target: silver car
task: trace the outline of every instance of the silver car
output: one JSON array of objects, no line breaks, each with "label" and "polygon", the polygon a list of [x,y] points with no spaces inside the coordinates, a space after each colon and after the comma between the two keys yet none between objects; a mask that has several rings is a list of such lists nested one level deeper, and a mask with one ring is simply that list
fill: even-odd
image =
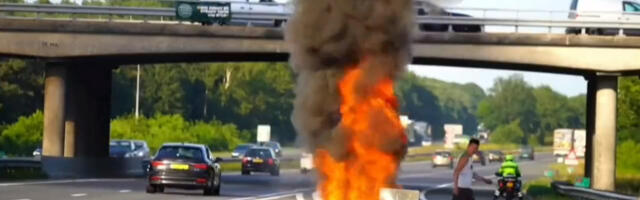
[{"label": "silver car", "polygon": [[452,169],[453,169],[453,154],[449,151],[436,151],[433,156],[433,161],[432,159],[433,166],[431,167],[435,168],[439,166],[443,166],[447,167],[447,166]]}]

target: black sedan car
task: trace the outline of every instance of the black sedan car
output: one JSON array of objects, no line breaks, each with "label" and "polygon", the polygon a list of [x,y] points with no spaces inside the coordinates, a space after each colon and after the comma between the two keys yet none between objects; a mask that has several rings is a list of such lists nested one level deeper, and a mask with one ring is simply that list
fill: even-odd
[{"label": "black sedan car", "polygon": [[522,159],[534,160],[534,149],[531,147],[522,147],[520,151],[519,159],[524,160]]},{"label": "black sedan car", "polygon": [[187,189],[204,189],[204,195],[219,195],[221,186],[221,168],[219,164],[221,158],[212,159],[209,148],[204,145],[198,144],[184,144],[170,143],[162,146],[155,157],[152,161],[150,166],[148,179],[149,183],[146,190],[147,193],[164,192],[165,187]]},{"label": "black sedan car", "polygon": [[280,161],[276,157],[275,153],[271,148],[261,147],[256,147],[248,150],[245,154],[245,156],[242,161],[242,167],[241,169],[242,175],[249,175],[253,172],[267,172],[274,176],[279,176],[280,170]]}]

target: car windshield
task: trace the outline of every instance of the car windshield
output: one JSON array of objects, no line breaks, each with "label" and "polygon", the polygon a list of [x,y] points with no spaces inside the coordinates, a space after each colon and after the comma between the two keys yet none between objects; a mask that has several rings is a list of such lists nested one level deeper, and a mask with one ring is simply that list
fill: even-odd
[{"label": "car windshield", "polygon": [[252,149],[248,151],[245,156],[247,157],[258,158],[262,158],[266,159],[269,158],[273,158],[273,157],[270,150],[266,149]]},{"label": "car windshield", "polygon": [[175,159],[184,160],[198,161],[202,161],[204,160],[204,156],[201,149],[199,148],[194,147],[178,146],[165,146],[160,149],[156,157],[157,160]]},{"label": "car windshield", "polygon": [[449,152],[436,152],[436,155],[441,156],[449,156],[452,154]]},{"label": "car windshield", "polygon": [[135,150],[142,150],[144,148],[144,144],[141,142],[136,142],[134,143],[135,147]]},{"label": "car windshield", "polygon": [[266,145],[264,146],[267,146],[271,148],[279,148],[279,144],[277,143],[272,142],[268,142],[264,144]]},{"label": "car windshield", "polygon": [[117,141],[115,142],[111,142],[110,145],[110,151],[115,152],[122,152],[131,151],[131,143],[127,141]]},{"label": "car windshield", "polygon": [[251,147],[253,145],[240,145],[236,147],[235,150],[236,151],[245,151]]}]

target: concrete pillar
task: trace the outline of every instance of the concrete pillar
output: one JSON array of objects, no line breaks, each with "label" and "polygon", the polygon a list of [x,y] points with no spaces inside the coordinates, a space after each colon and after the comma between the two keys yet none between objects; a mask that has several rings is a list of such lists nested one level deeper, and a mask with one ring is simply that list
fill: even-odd
[{"label": "concrete pillar", "polygon": [[593,144],[595,133],[595,106],[597,87],[597,80],[595,76],[586,77],[587,82],[586,109],[586,136],[585,159],[585,167],[584,171],[585,173],[585,177],[592,178],[593,176],[593,165],[594,161],[593,156]]},{"label": "concrete pillar", "polygon": [[80,157],[105,158],[109,156],[110,122],[111,81],[113,67],[109,66],[94,66],[75,66],[69,68],[69,82],[68,90],[70,91],[67,96],[68,100],[68,114],[66,119],[67,129],[66,135],[74,137],[74,141],[69,140],[71,142],[69,149],[73,149],[73,157]]},{"label": "concrete pillar", "polygon": [[64,138],[65,99],[65,89],[67,73],[66,68],[62,66],[47,65],[45,70],[45,80],[44,87],[45,85],[44,98],[44,122],[43,145],[42,143],[43,151],[43,156],[59,157],[63,156],[65,139]]},{"label": "concrete pillar", "polygon": [[598,76],[596,85],[595,120],[595,133],[593,141],[593,183],[592,188],[602,190],[613,191],[615,188],[616,144],[616,127],[617,113],[616,109],[617,101],[617,76]]}]

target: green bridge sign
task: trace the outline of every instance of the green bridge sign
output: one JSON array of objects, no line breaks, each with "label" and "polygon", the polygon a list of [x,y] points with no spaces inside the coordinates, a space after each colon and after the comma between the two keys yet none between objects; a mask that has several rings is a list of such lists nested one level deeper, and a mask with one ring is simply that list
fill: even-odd
[{"label": "green bridge sign", "polygon": [[221,25],[229,23],[232,15],[231,10],[231,4],[227,2],[211,2],[189,1],[177,1],[176,6],[176,16],[177,20],[184,21],[196,22],[200,23],[204,25],[211,25],[217,23]]}]

